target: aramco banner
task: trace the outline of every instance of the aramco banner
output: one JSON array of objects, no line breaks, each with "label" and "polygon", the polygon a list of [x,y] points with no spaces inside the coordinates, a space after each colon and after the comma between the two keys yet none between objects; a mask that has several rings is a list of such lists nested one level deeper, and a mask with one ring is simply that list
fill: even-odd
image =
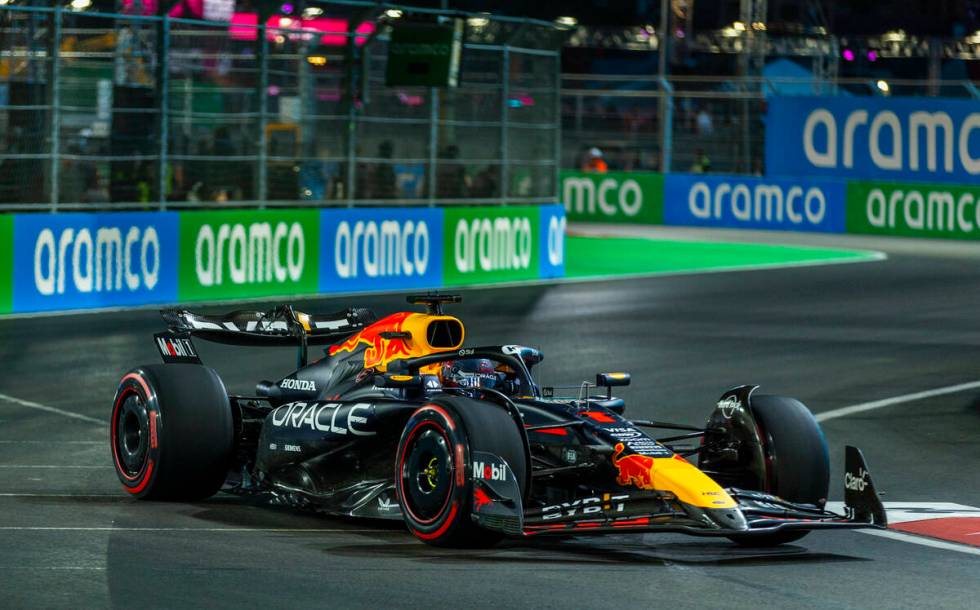
[{"label": "aramco banner", "polygon": [[755,177],[694,174],[668,174],[665,181],[664,198],[664,223],[670,225],[782,230],[839,233],[845,230],[845,212],[846,184],[842,181],[803,179],[767,179]]},{"label": "aramco banner", "polygon": [[848,233],[856,233],[897,236],[980,240],[980,188],[954,185],[883,182],[852,182],[848,186],[847,227]]},{"label": "aramco banner", "polygon": [[561,171],[562,198],[568,219],[572,221],[659,224],[663,223],[663,198],[664,178],[662,174],[650,172],[619,172],[597,173],[570,171]]},{"label": "aramco banner", "polygon": [[816,176],[903,181],[972,183],[980,174],[980,105],[974,100],[927,97],[908,98],[890,97],[789,97],[769,97],[766,124],[766,170],[768,176]]},{"label": "aramco banner", "polygon": [[435,289],[448,286],[554,278],[564,275],[565,209],[559,205],[510,207],[289,209],[164,212],[37,214],[0,215],[0,313],[62,310],[200,301],[414,289]]}]

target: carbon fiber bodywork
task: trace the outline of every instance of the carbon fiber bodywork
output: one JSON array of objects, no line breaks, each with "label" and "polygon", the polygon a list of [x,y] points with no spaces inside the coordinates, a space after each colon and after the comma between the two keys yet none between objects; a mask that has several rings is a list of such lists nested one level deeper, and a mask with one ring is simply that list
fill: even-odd
[{"label": "carbon fiber bodywork", "polygon": [[[191,334],[229,343],[280,344],[292,341],[303,351],[296,371],[277,381],[259,381],[254,396],[230,396],[235,426],[235,448],[224,491],[242,494],[267,494],[281,502],[312,507],[331,514],[382,519],[403,518],[395,489],[395,457],[405,424],[418,409],[445,395],[466,395],[482,408],[505,410],[521,434],[527,463],[510,464],[485,446],[468,446],[464,478],[474,492],[470,516],[478,526],[513,536],[574,535],[630,531],[669,531],[704,536],[765,536],[788,531],[885,526],[884,513],[859,450],[847,449],[848,514],[829,513],[819,504],[793,503],[764,492],[769,459],[752,410],[752,385],[726,391],[702,428],[662,422],[632,421],[624,416],[624,403],[610,394],[592,395],[594,386],[585,383],[577,397],[562,398],[535,383],[530,369],[543,358],[538,350],[514,345],[428,349],[420,354],[411,350],[409,333],[362,310],[304,319],[287,307],[264,315],[239,312],[219,319],[168,310],[165,315],[172,332],[157,339],[166,362],[181,358],[163,351],[173,338],[190,347]],[[444,362],[466,358],[486,358],[497,364],[501,382],[497,389],[446,387],[430,372]],[[306,364],[307,330],[311,323],[320,325],[315,343],[328,344],[323,357]],[[430,342],[463,340],[448,327],[428,333]],[[610,386],[628,383],[628,374],[607,374],[597,380]],[[518,486],[515,471],[527,472],[526,482]],[[676,431],[665,437],[647,432],[656,429]],[[684,458],[699,453],[699,468]]]}]

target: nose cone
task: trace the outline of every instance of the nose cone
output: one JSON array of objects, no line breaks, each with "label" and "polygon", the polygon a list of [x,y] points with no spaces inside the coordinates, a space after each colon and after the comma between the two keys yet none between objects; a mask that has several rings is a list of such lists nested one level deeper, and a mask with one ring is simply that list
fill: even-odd
[{"label": "nose cone", "polygon": [[718,525],[720,528],[741,531],[749,530],[748,524],[740,509],[734,507],[723,509],[708,509],[704,511],[711,521]]}]

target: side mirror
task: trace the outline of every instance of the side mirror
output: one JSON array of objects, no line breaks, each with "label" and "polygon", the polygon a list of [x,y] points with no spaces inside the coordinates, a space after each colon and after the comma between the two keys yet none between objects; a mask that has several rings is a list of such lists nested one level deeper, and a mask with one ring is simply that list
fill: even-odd
[{"label": "side mirror", "polygon": [[543,361],[544,357],[543,353],[538,349],[531,347],[524,346],[521,347],[520,356],[525,363],[529,368]]},{"label": "side mirror", "polygon": [[600,373],[596,375],[596,385],[599,387],[616,387],[629,386],[631,381],[631,376],[629,373],[621,372],[616,372],[614,373]]}]

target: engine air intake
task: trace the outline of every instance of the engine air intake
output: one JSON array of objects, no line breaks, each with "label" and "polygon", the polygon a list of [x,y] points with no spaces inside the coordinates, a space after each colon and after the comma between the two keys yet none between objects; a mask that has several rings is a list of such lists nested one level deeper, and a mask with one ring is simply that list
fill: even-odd
[{"label": "engine air intake", "polygon": [[457,348],[462,344],[463,338],[463,328],[462,324],[459,320],[452,318],[442,318],[431,321],[428,326],[426,338],[429,345],[434,348],[441,349],[453,349]]}]

